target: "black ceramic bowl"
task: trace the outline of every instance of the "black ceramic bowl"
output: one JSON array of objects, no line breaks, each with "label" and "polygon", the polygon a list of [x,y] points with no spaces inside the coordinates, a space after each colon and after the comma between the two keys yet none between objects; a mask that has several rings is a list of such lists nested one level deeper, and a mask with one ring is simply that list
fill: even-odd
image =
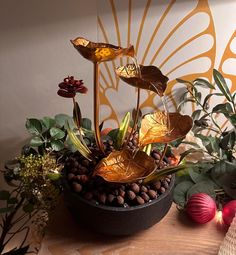
[{"label": "black ceramic bowl", "polygon": [[173,197],[173,192],[175,176],[172,176],[171,181],[169,187],[164,194],[161,195],[156,199],[148,203],[142,205],[127,207],[129,208],[107,206],[103,205],[98,205],[83,198],[77,194],[72,191],[65,179],[64,183],[64,196],[66,205],[78,223],[93,231],[108,235],[119,236],[126,235],[130,235],[150,227],[158,222],[166,215],[170,208],[172,203]]}]

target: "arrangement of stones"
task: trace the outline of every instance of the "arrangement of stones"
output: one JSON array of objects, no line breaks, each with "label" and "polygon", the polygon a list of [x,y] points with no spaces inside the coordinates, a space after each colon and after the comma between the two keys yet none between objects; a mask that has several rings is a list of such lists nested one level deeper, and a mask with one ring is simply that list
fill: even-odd
[{"label": "arrangement of stones", "polygon": [[[100,176],[93,176],[93,172],[94,168],[100,160],[102,158],[98,157],[92,161],[86,159],[79,153],[77,152],[72,154],[66,159],[65,168],[66,177],[72,190],[79,195],[88,200],[97,204],[112,206],[127,207],[139,205],[150,202],[157,198],[167,190],[171,181],[171,174],[162,179],[154,182],[149,185],[144,185],[142,179],[136,182],[125,184],[105,182]],[[161,154],[158,150],[154,148],[151,153],[151,155],[155,160],[156,164],[159,164]],[[113,140],[109,140],[104,143],[104,145],[107,154],[114,150],[113,144]],[[160,168],[166,167],[170,163],[168,158],[166,156],[160,164]],[[129,145],[130,149],[135,148],[135,138]],[[95,145],[89,148],[98,154],[98,150]]]}]

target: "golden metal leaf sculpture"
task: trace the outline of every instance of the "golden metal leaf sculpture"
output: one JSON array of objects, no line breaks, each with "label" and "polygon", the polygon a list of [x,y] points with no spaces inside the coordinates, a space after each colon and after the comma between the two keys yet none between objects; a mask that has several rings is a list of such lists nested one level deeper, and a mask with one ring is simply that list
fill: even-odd
[{"label": "golden metal leaf sculpture", "polygon": [[155,170],[156,166],[154,159],[150,157],[143,151],[139,151],[133,156],[132,152],[126,149],[120,151],[116,151],[112,152],[109,156],[101,160],[95,169],[94,175],[99,175],[104,179],[109,182],[124,183],[133,182],[139,179],[149,176]]},{"label": "golden metal leaf sculpture", "polygon": [[130,85],[134,86],[135,87],[153,91],[154,92],[158,94],[159,96],[163,96],[167,86],[168,77],[162,74],[162,72],[155,66],[147,66],[139,65],[139,69],[135,64],[128,64],[125,66],[121,66],[116,69],[116,74],[124,81]]},{"label": "golden metal leaf sculpture", "polygon": [[96,62],[101,62],[113,60],[117,57],[120,56],[127,56],[134,57],[134,48],[132,45],[128,48],[124,48],[105,43],[95,43],[81,37],[77,37],[76,39],[70,41],[83,57],[93,62],[98,63]]},{"label": "golden metal leaf sculpture", "polygon": [[141,123],[141,127],[139,133],[139,144],[142,146],[152,143],[168,143],[183,137],[190,131],[192,127],[193,121],[191,117],[187,115],[181,115],[179,112],[169,113],[169,127],[168,124],[168,118],[166,112],[157,111],[157,112],[150,114],[145,115]]}]

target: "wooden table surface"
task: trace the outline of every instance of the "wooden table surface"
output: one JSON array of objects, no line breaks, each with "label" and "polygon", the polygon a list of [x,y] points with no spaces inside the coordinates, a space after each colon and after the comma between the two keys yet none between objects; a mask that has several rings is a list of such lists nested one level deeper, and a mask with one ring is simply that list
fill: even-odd
[{"label": "wooden table surface", "polygon": [[187,254],[190,255],[213,255],[217,254],[221,243],[225,235],[226,231],[214,220],[207,224],[203,225],[195,224],[188,219],[184,213],[180,213],[176,208],[174,203],[169,212],[163,220],[147,230],[132,236],[126,237],[109,237],[92,233],[85,229],[81,229],[73,220],[62,202],[58,208],[55,214],[44,239],[39,254],[42,255],[126,255],[183,255]]}]

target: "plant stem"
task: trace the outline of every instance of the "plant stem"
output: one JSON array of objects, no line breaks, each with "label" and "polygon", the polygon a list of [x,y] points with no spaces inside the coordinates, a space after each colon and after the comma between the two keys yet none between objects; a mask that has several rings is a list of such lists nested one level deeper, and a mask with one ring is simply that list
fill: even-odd
[{"label": "plant stem", "polygon": [[161,163],[163,160],[167,150],[168,144],[166,143],[162,152],[162,154],[159,161],[157,168],[158,169],[159,168]]},{"label": "plant stem", "polygon": [[133,126],[129,135],[124,146],[125,147],[130,140],[130,139],[132,135],[136,129],[137,124],[139,115],[140,99],[140,88],[138,88],[137,95],[137,99],[136,110],[135,117],[134,121]]},{"label": "plant stem", "polygon": [[99,64],[96,62],[94,62],[94,121],[95,137],[96,143],[100,151],[104,154],[104,148],[102,143],[101,142],[100,132],[99,127]]},{"label": "plant stem", "polygon": [[86,143],[84,141],[81,131],[81,129],[79,121],[78,113],[76,105],[75,97],[73,97],[73,104],[75,113],[76,123],[78,130],[80,139],[84,146],[85,145],[87,147]]}]

